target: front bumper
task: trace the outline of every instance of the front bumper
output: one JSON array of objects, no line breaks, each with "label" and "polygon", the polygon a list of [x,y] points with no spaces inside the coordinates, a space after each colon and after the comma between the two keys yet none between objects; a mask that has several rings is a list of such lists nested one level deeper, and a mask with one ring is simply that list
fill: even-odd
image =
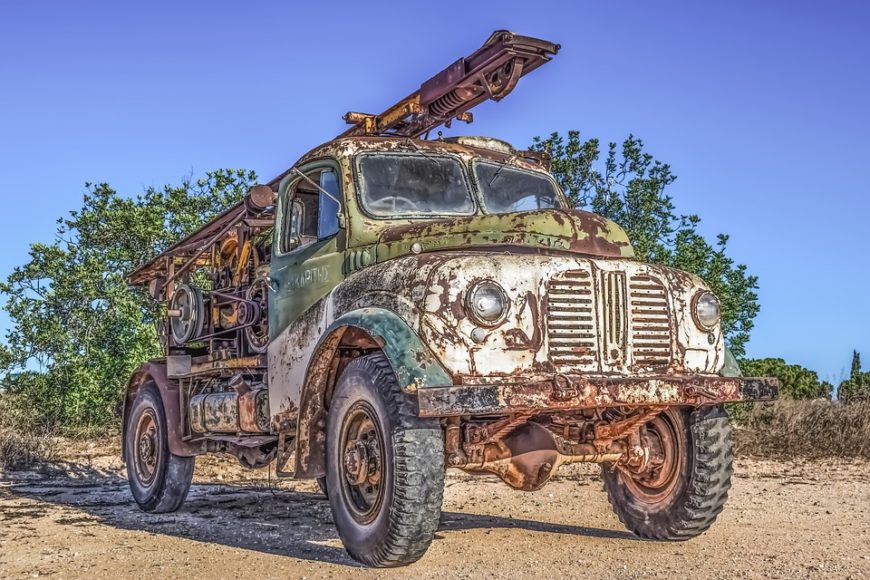
[{"label": "front bumper", "polygon": [[420,415],[426,417],[438,417],[468,415],[502,415],[521,412],[538,413],[621,407],[656,406],[701,406],[735,402],[768,401],[778,398],[779,384],[777,378],[756,378],[724,377],[716,375],[688,375],[618,378],[558,374],[549,379],[537,380],[519,380],[512,378],[479,379],[473,384],[446,387],[422,388],[417,391]]}]

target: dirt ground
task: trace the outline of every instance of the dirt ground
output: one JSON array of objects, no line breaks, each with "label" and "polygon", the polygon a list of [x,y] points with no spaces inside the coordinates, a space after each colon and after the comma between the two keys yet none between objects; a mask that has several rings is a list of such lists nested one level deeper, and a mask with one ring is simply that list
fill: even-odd
[{"label": "dirt ground", "polygon": [[731,498],[717,524],[700,538],[682,543],[642,542],[623,530],[608,506],[595,466],[572,466],[539,493],[516,492],[497,481],[449,472],[441,527],[427,555],[415,565],[397,570],[363,570],[344,553],[333,526],[328,503],[311,482],[277,482],[264,471],[244,471],[230,458],[200,458],[195,482],[184,508],[174,515],[150,515],[140,512],[131,499],[119,460],[93,444],[79,446],[58,473],[5,473],[0,478],[0,578],[52,576],[63,578],[175,577],[236,578],[521,578],[626,578],[649,577],[688,578],[870,578],[870,463],[738,461]]}]

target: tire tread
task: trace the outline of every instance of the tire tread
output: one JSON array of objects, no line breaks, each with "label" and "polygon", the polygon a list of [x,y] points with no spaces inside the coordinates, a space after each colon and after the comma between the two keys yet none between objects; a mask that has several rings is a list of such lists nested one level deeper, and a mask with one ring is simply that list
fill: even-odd
[{"label": "tire tread", "polygon": [[[631,494],[621,481],[618,473],[603,473],[609,503],[624,526],[641,538],[653,540],[680,541],[696,537],[709,529],[723,509],[728,497],[733,471],[733,448],[730,423],[724,409],[717,407],[700,407],[688,414],[689,432],[694,456],[689,458],[691,467],[686,488],[669,513],[651,518],[641,506],[632,501]],[[604,465],[605,470],[612,468]]]}]

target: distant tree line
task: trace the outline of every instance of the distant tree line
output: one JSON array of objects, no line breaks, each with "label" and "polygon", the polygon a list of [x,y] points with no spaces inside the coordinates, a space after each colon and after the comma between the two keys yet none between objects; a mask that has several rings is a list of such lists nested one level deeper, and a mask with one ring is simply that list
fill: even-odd
[{"label": "distant tree line", "polygon": [[[766,358],[762,359],[744,359],[739,362],[744,376],[773,376],[780,380],[782,395],[789,398],[798,399],[832,398],[835,394],[833,384],[824,380],[820,380],[816,372],[796,364],[789,364],[780,358]],[[841,382],[836,390],[836,399],[844,403],[870,400],[870,372],[862,372],[859,352],[853,351],[850,377]]]}]

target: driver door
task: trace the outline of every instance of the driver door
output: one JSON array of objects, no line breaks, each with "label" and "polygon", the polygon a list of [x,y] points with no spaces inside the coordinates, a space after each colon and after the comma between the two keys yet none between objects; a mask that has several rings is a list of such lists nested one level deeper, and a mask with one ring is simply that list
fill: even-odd
[{"label": "driver door", "polygon": [[269,316],[270,339],[274,340],[289,326],[298,320],[313,306],[328,295],[343,278],[343,253],[346,243],[345,231],[338,225],[345,222],[338,166],[335,162],[329,161],[310,164],[299,169],[303,173],[290,183],[280,200],[279,219],[271,262]]}]

